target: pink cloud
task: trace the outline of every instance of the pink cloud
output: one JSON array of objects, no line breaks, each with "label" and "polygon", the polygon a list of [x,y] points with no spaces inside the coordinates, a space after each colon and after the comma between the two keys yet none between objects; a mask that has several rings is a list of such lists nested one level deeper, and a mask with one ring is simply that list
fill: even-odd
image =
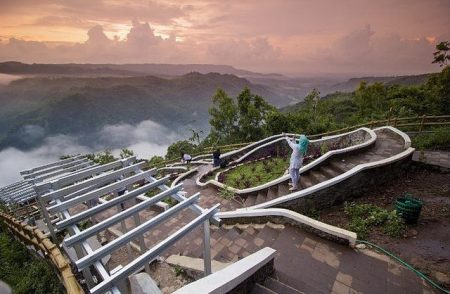
[{"label": "pink cloud", "polygon": [[[247,69],[268,72],[297,73],[346,72],[359,73],[413,73],[440,70],[430,63],[435,45],[426,40],[448,40],[450,23],[448,15],[450,0],[381,0],[377,1],[361,0],[321,0],[313,1],[303,0],[278,2],[273,0],[241,1],[194,0],[187,5],[181,0],[154,1],[140,0],[124,3],[118,0],[42,1],[21,0],[15,1],[0,0],[0,14],[6,25],[0,28],[0,35],[3,41],[0,45],[0,60],[17,60],[29,62],[89,62],[140,63],[144,62],[167,63],[224,63]],[[62,43],[69,41],[68,36],[77,43],[60,45],[38,42],[45,39]],[[140,19],[134,22],[130,25],[129,19]]]}]

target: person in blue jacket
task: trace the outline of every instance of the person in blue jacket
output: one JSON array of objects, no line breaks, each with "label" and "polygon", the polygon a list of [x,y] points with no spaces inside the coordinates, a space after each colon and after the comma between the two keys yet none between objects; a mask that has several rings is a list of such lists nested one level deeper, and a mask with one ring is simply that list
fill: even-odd
[{"label": "person in blue jacket", "polygon": [[290,160],[289,171],[291,177],[292,183],[292,187],[288,190],[292,191],[297,190],[299,185],[300,175],[299,171],[303,163],[303,159],[307,152],[309,141],[305,135],[300,135],[299,139],[297,144],[294,138],[290,139],[287,135],[285,138],[292,150],[292,152]]}]

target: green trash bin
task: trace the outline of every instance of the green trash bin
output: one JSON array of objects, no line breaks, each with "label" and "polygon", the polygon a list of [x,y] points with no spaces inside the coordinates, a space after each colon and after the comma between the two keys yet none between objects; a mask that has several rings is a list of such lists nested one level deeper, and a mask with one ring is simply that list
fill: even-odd
[{"label": "green trash bin", "polygon": [[413,224],[417,223],[418,218],[419,218],[422,206],[422,201],[418,199],[410,197],[401,197],[396,200],[395,207],[398,215],[402,217],[407,224]]}]

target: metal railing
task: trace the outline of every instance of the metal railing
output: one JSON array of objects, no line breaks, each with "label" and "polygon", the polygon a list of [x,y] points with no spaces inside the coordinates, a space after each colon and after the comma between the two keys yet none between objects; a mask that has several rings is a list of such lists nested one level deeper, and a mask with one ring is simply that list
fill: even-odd
[{"label": "metal railing", "polygon": [[52,265],[56,268],[59,276],[62,280],[65,288],[68,294],[80,294],[85,293],[73,274],[70,263],[64,256],[56,245],[41,231],[35,227],[24,224],[6,213],[0,212],[0,218],[6,225],[9,231],[21,241],[25,245],[33,246],[36,251],[40,251],[44,257],[50,261]]}]

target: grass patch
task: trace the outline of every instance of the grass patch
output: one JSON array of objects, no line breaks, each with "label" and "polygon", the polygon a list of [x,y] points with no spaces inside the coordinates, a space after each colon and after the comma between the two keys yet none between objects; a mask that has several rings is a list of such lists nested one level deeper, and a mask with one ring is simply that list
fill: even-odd
[{"label": "grass patch", "polygon": [[227,185],[239,189],[244,189],[260,185],[276,179],[282,176],[288,167],[289,166],[289,162],[287,158],[277,157],[271,157],[273,158],[266,159],[245,164],[221,174],[224,178],[220,181]]},{"label": "grass patch", "polygon": [[357,233],[359,239],[367,239],[371,231],[375,227],[380,227],[384,233],[392,237],[400,237],[406,232],[406,226],[401,218],[397,214],[395,210],[391,211],[386,210],[372,204],[363,204],[347,203],[346,201],[344,208],[345,214],[351,219],[347,226],[348,229]]},{"label": "grass patch", "polygon": [[226,186],[222,188],[219,191],[220,196],[228,200],[230,200],[234,198],[235,196],[234,192],[233,192]]},{"label": "grass patch", "polygon": [[[145,196],[150,198],[154,196],[163,192],[163,191],[158,188],[155,188],[151,190],[146,192],[145,195]],[[171,207],[177,204],[178,203],[176,200],[169,196],[167,196],[162,200],[161,201],[167,204]]]},{"label": "grass patch", "polygon": [[213,172],[210,172],[202,178],[202,182],[205,183],[210,180],[214,180],[216,176],[216,174],[222,171],[221,169],[218,169]]},{"label": "grass patch", "polygon": [[432,133],[426,133],[418,135],[412,138],[412,146],[420,150],[429,150],[450,149],[450,128],[441,128],[436,130],[436,132]]},{"label": "grass patch", "polygon": [[14,293],[18,294],[27,293],[64,293],[62,285],[52,267],[43,260],[35,256],[24,246],[9,235],[0,223],[0,280],[4,281],[12,287]]}]

